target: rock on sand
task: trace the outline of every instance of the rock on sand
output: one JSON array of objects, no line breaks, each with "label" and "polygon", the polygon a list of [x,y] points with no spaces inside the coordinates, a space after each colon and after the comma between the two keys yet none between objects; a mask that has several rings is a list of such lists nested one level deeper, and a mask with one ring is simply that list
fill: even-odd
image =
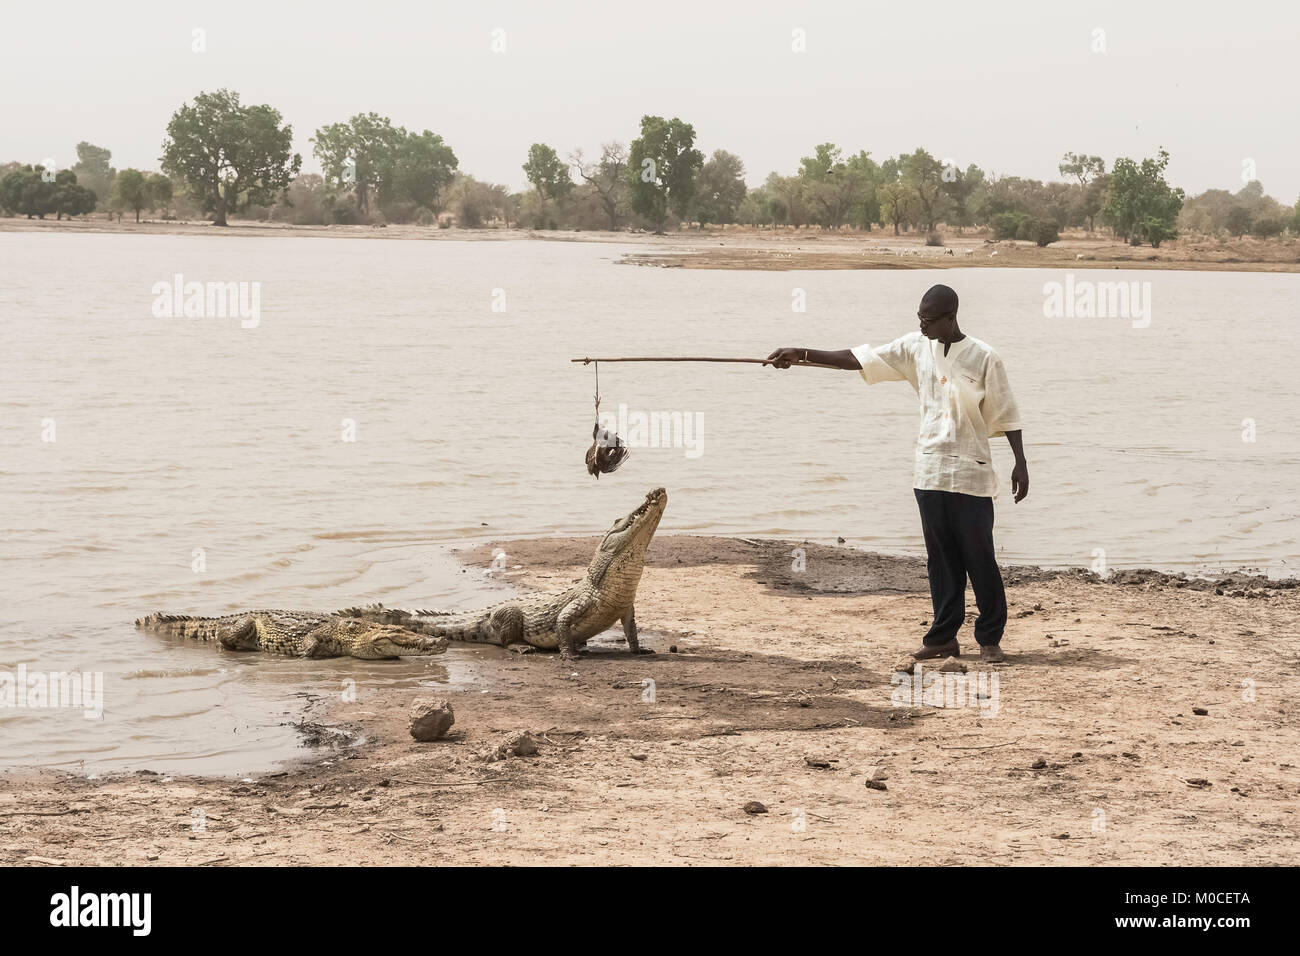
[{"label": "rock on sand", "polygon": [[412,737],[418,741],[434,741],[442,738],[454,723],[454,714],[451,704],[445,699],[434,699],[427,698],[416,700],[412,707],[409,729]]}]

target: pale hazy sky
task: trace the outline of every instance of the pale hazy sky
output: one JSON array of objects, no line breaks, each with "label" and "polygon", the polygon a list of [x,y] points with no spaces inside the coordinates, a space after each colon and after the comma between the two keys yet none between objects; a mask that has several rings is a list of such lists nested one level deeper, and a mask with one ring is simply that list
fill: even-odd
[{"label": "pale hazy sky", "polygon": [[[528,144],[545,141],[565,156],[578,145],[592,155],[606,139],[632,139],[645,112],[680,117],[694,124],[702,151],[723,148],[742,156],[752,185],[774,170],[790,173],[819,141],[869,151],[878,160],[922,145],[937,156],[1007,174],[1053,179],[1063,151],[1142,157],[1168,147],[1171,181],[1193,193],[1209,188],[1240,189],[1243,162],[1251,159],[1266,192],[1291,205],[1300,193],[1300,84],[1297,80],[1300,5],[1291,0],[1246,3],[1078,2],[743,2],[386,2],[379,0],[300,2],[11,2],[4,5],[5,49],[0,58],[0,160],[75,162],[74,144],[82,138],[111,149],[115,167],[156,168],[166,124],[174,109],[200,91],[230,86],[248,103],[270,103],[290,122],[307,171],[319,171],[308,140],[318,126],[375,110],[412,130],[433,129],[453,147],[465,172],[520,189]],[[807,52],[791,52],[792,30],[806,30]],[[490,51],[493,29],[505,30],[506,52]],[[205,29],[207,51],[190,51],[195,28]],[[1104,30],[1105,52],[1091,52],[1097,29]]]}]

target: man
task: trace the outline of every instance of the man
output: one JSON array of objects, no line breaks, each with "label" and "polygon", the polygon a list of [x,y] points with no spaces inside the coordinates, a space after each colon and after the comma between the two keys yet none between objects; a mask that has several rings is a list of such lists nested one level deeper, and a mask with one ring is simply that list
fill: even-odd
[{"label": "man", "polygon": [[860,372],[867,384],[889,381],[908,381],[920,397],[921,423],[915,456],[914,485],[928,557],[928,571],[934,616],[920,649],[911,653],[916,661],[960,655],[956,634],[964,621],[966,581],[969,577],[980,613],[973,630],[983,659],[995,663],[1005,659],[1000,645],[1007,617],[1005,592],[993,545],[993,500],[998,490],[987,439],[1005,434],[1016,460],[1010,479],[1016,503],[1028,495],[1028,470],[1022,444],[1022,425],[1002,361],[990,346],[961,332],[957,322],[958,296],[948,285],[934,285],[923,296],[917,313],[921,329],[873,350],[867,345],[835,352],[792,347],[777,349],[766,360],[783,369],[804,361]]}]

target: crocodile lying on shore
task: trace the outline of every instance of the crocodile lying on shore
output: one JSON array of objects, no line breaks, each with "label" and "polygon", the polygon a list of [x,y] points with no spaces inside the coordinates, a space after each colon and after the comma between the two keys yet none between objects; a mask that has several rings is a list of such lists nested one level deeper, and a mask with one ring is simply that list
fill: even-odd
[{"label": "crocodile lying on shore", "polygon": [[634,614],[634,604],[647,550],[667,505],[667,492],[662,488],[653,489],[637,509],[615,522],[602,541],[583,579],[560,593],[514,598],[484,609],[466,612],[387,609],[381,605],[345,609],[338,614],[396,625],[435,637],[459,641],[507,645],[521,643],[540,649],[559,649],[562,657],[571,660],[586,641],[621,620],[630,651],[641,654]]},{"label": "crocodile lying on shore", "polygon": [[447,646],[447,639],[421,634],[400,626],[338,614],[276,610],[255,610],[217,617],[188,616],[157,613],[136,620],[136,627],[201,641],[214,641],[231,650],[254,650],[309,658],[352,657],[373,660],[443,653]]},{"label": "crocodile lying on shore", "polygon": [[395,610],[376,605],[330,613],[256,609],[218,617],[154,614],[135,620],[139,628],[201,641],[214,641],[231,650],[253,650],[312,658],[350,656],[365,659],[388,659],[445,652],[449,640],[507,645],[520,642],[541,649],[560,649],[562,657],[573,658],[581,644],[620,620],[632,653],[640,653],[633,606],[647,551],[667,504],[667,492],[661,487],[649,492],[642,504],[613,525],[600,544],[583,580],[557,594],[512,599],[482,610],[466,612]]}]

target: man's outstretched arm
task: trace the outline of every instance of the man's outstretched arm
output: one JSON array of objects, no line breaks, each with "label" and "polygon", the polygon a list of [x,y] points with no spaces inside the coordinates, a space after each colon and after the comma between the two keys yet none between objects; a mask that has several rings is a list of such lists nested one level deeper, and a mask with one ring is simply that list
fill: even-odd
[{"label": "man's outstretched arm", "polygon": [[862,366],[851,350],[842,350],[828,351],[804,348],[779,348],[766,358],[774,367],[782,369],[789,368],[792,363],[807,362],[832,366],[843,370],[860,371]]},{"label": "man's outstretched arm", "polygon": [[1025,498],[1029,489],[1029,480],[1027,464],[1022,445],[1022,430],[1005,432],[1006,437],[1015,457],[1015,462],[1011,476],[1014,501],[1018,502]]}]

